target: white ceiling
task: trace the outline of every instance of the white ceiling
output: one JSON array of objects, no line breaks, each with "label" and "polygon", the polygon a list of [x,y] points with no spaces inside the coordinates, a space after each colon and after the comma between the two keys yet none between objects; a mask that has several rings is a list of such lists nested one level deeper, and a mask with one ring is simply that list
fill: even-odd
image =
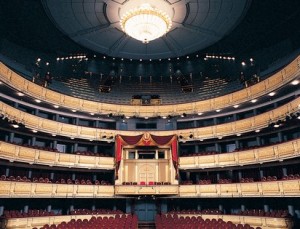
[{"label": "white ceiling", "polygon": [[[138,59],[156,59],[182,56],[205,48],[221,39],[233,29],[245,15],[252,0],[144,0],[62,0],[58,1],[48,0],[44,0],[44,7],[49,17],[58,28],[77,43],[94,51],[107,55],[116,57]],[[133,7],[146,2],[150,3],[154,7],[164,10],[171,17],[173,25],[169,33],[161,38],[146,44],[131,38],[121,31],[119,22],[124,12]]]}]

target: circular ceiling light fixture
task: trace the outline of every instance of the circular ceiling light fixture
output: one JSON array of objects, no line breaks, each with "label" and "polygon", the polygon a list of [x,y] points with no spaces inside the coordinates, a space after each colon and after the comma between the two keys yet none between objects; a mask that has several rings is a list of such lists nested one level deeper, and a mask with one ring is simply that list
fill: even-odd
[{"label": "circular ceiling light fixture", "polygon": [[133,38],[141,41],[146,44],[153,40],[161,37],[169,31],[172,25],[172,22],[169,16],[164,12],[156,8],[153,8],[150,4],[146,3],[140,6],[140,7],[132,9],[125,13],[122,17],[120,22],[122,30],[128,35]]}]

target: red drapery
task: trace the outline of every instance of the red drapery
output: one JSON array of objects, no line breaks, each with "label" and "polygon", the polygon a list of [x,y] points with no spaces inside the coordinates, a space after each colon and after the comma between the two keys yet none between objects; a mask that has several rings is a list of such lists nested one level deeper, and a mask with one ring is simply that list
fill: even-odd
[{"label": "red drapery", "polygon": [[129,136],[117,135],[116,140],[116,148],[115,152],[116,164],[116,175],[119,168],[120,162],[122,158],[122,150],[123,146],[150,146],[148,145],[155,146],[166,146],[166,145],[171,147],[173,163],[177,174],[178,162],[177,141],[177,137],[176,135],[164,136],[157,136],[146,133],[145,134],[136,136]]}]

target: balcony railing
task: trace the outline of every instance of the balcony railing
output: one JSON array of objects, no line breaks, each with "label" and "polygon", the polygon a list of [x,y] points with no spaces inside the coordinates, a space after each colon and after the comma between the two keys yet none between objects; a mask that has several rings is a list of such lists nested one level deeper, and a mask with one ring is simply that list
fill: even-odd
[{"label": "balcony railing", "polygon": [[89,113],[104,113],[122,114],[126,116],[132,116],[137,115],[141,117],[149,117],[166,116],[170,114],[179,115],[183,113],[192,114],[192,113],[205,112],[213,110],[220,109],[242,103],[266,94],[280,87],[296,78],[300,68],[300,57],[297,57],[294,61],[272,76],[254,85],[239,91],[226,95],[202,101],[172,105],[157,105],[147,106],[117,105],[105,103],[100,103],[93,101],[85,100],[65,95],[48,89],[35,84],[27,80],[11,70],[0,62],[0,80],[8,84],[12,87],[35,98],[38,98],[51,104],[54,104],[68,108],[83,111]]},{"label": "balcony railing", "polygon": [[237,151],[239,152],[226,153],[210,155],[180,157],[179,162],[179,169],[197,169],[214,168],[235,166],[239,166],[253,164],[260,164],[268,162],[281,161],[294,158],[300,156],[300,139],[290,141],[270,146],[256,148],[256,149]]},{"label": "balcony railing", "polygon": [[43,165],[64,167],[73,168],[97,169],[114,170],[114,157],[107,157],[89,156],[54,152],[26,147],[21,146],[1,141],[0,142],[0,158],[8,160],[12,163],[14,161],[21,162],[32,164],[39,164]]}]

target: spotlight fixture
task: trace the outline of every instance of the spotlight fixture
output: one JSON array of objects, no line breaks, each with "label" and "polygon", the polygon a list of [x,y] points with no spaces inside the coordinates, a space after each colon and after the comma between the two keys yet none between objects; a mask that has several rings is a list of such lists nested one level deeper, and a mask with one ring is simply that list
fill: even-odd
[{"label": "spotlight fixture", "polygon": [[237,104],[232,107],[237,108],[240,106]]},{"label": "spotlight fixture", "polygon": [[277,93],[274,92],[271,92],[267,95],[272,96],[273,96]]},{"label": "spotlight fixture", "polygon": [[12,127],[17,128],[19,128],[19,125],[17,124],[12,124]]},{"label": "spotlight fixture", "polygon": [[35,102],[40,103],[41,103],[41,100],[37,99],[35,99]]},{"label": "spotlight fixture", "polygon": [[23,96],[25,95],[21,92],[18,92],[17,95],[22,97]]},{"label": "spotlight fixture", "polygon": [[290,83],[293,85],[298,85],[300,81],[299,80],[295,80]]},{"label": "spotlight fixture", "polygon": [[257,101],[257,99],[253,99],[252,101],[251,99],[251,103],[256,103]]},{"label": "spotlight fixture", "polygon": [[57,105],[53,105],[53,107],[57,109],[58,108],[60,107]]}]

